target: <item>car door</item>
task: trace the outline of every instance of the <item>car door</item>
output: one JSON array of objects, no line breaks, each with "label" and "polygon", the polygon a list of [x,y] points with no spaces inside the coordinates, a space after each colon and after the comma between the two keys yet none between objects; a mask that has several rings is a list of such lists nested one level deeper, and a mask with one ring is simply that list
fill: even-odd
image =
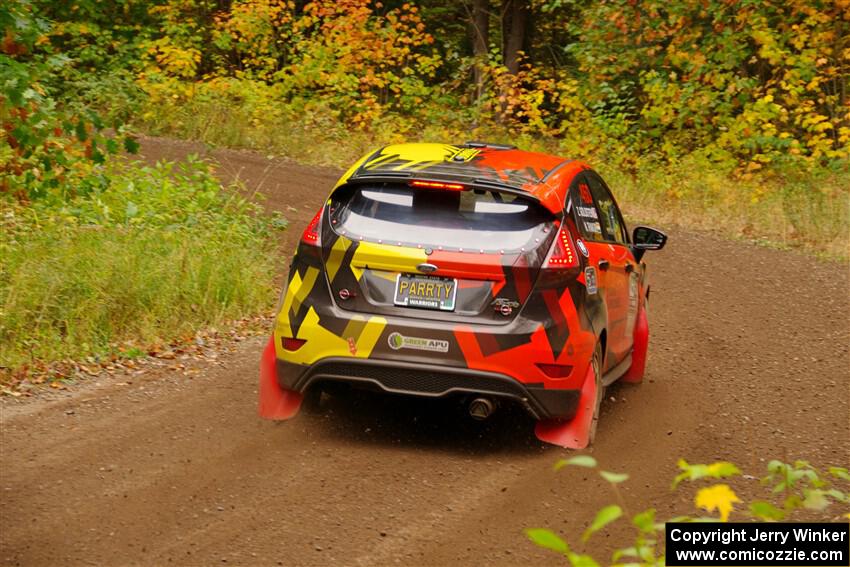
[{"label": "car door", "polygon": [[633,330],[637,308],[637,284],[636,263],[629,247],[625,223],[613,197],[601,178],[591,170],[581,174],[577,187],[574,212],[589,253],[589,261],[596,272],[599,290],[606,304],[608,317],[607,326],[607,354],[606,367],[610,368],[627,356],[633,345]]}]

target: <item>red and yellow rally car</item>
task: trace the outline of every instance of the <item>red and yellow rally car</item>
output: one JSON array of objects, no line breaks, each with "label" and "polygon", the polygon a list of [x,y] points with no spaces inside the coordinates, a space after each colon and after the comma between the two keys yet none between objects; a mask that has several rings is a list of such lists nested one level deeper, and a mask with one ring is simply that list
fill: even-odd
[{"label": "red and yellow rally car", "polygon": [[537,420],[536,435],[543,441],[579,449],[591,443],[605,386],[618,379],[639,383],[644,373],[648,340],[646,302],[649,292],[643,253],[664,247],[666,235],[649,227],[636,227],[631,238],[615,201],[603,180],[584,163],[500,145],[471,142],[463,145],[405,144],[387,146],[359,160],[342,177],[303,234],[294,257],[273,334],[262,356],[258,412],[267,419],[288,419],[296,414],[306,392],[333,381],[391,392],[426,397],[461,396],[474,418],[488,417],[500,399],[518,402]]}]

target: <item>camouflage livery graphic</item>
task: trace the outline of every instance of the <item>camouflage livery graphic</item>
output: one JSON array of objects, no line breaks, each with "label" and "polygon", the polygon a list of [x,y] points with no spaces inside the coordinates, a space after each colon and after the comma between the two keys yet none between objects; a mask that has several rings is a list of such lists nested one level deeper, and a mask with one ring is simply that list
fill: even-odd
[{"label": "camouflage livery graphic", "polygon": [[[625,375],[633,383],[642,378],[648,332],[645,313],[645,268],[631,257],[624,291],[617,290],[616,264],[608,269],[601,244],[583,238],[580,255],[574,243],[580,236],[579,217],[569,212],[569,199],[586,208],[589,190],[582,180],[586,164],[500,146],[472,143],[462,146],[435,144],[404,144],[388,146],[361,159],[344,174],[299,243],[261,373],[260,412],[265,418],[284,419],[294,416],[306,389],[331,381],[420,396],[485,395],[522,404],[537,421],[539,438],[569,447],[585,447],[592,438],[599,396],[606,381]],[[406,220],[412,204],[429,214],[435,203],[458,203],[462,192],[467,200],[476,199],[471,210],[457,214],[467,219],[482,211],[533,211],[536,220],[518,231],[520,245],[511,245],[497,227],[486,226],[473,250],[452,239],[433,241],[439,230],[459,230],[455,222],[438,220],[431,232],[415,227],[391,238],[380,230],[388,220],[372,216],[378,210],[397,211]],[[619,322],[616,356],[611,349],[613,315]],[[376,200],[357,206],[350,204],[366,193]]]}]

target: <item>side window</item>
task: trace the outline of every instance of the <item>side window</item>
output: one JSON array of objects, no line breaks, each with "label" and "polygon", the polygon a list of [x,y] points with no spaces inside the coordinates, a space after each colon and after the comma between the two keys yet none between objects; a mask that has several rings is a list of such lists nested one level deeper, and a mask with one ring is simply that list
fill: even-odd
[{"label": "side window", "polygon": [[598,177],[594,175],[588,175],[592,195],[597,207],[605,240],[622,244],[627,244],[625,228],[621,215],[610,193]]},{"label": "side window", "polygon": [[571,189],[571,202],[580,232],[583,237],[589,240],[596,241],[600,241],[605,239],[603,235],[602,228],[599,221],[599,215],[593,199],[591,188],[585,175],[581,174],[574,183]]}]

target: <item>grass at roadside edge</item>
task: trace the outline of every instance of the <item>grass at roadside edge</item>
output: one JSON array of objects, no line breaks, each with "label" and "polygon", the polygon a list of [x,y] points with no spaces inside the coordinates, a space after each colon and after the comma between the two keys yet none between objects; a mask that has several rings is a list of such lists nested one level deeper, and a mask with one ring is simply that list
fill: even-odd
[{"label": "grass at roadside edge", "polygon": [[274,299],[273,279],[277,265],[268,219],[255,206],[241,199],[235,189],[221,187],[206,162],[190,161],[182,165],[161,164],[153,169],[134,163],[109,168],[110,186],[103,192],[67,201],[18,205],[8,201],[0,202],[2,226],[0,276],[0,383],[21,375],[21,369],[60,360],[106,355],[127,344],[147,345],[170,340],[195,330],[266,312]]}]

